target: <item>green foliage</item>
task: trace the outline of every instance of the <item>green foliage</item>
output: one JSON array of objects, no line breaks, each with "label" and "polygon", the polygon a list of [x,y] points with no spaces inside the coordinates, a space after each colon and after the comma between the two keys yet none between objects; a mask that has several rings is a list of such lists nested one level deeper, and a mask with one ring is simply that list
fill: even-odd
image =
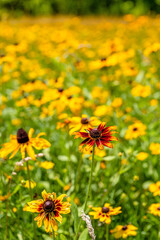
[{"label": "green foliage", "polygon": [[160,0],[154,0],[153,1],[147,0],[85,0],[87,1],[81,0],[52,0],[29,0],[25,1],[21,0],[0,0],[0,6],[1,12],[6,11],[15,15],[27,14],[36,15],[47,15],[60,13],[65,14],[76,14],[80,15],[93,14],[110,14],[115,15],[132,13],[137,15],[151,13],[159,13],[160,9]]}]

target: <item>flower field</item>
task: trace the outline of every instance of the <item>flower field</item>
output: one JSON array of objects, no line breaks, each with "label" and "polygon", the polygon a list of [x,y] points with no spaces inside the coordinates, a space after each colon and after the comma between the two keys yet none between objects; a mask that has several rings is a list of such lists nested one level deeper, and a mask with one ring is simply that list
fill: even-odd
[{"label": "flower field", "polygon": [[0,240],[48,240],[52,239],[61,240],[108,240],[119,239],[156,240],[160,239],[160,140],[159,136],[160,130],[160,70],[159,66],[160,56],[160,33],[159,16],[153,18],[145,16],[137,17],[127,15],[120,18],[90,17],[27,18],[18,20],[0,21],[0,194]]}]

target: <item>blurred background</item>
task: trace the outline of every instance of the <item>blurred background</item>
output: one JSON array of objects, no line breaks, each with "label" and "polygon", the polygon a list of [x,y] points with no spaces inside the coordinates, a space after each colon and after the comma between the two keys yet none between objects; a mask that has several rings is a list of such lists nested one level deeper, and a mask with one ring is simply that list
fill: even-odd
[{"label": "blurred background", "polygon": [[150,14],[154,15],[160,12],[160,0],[0,0],[0,15],[7,13],[12,16],[33,15],[33,16],[40,15],[66,14],[83,15],[92,15],[94,14],[113,15],[135,14],[134,15]]}]

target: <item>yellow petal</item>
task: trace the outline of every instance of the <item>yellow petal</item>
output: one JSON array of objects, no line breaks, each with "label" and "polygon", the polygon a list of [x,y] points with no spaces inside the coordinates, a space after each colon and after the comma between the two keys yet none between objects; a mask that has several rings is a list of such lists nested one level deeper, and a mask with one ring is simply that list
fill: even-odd
[{"label": "yellow petal", "polygon": [[37,226],[40,227],[42,226],[42,222],[45,216],[45,212],[40,213],[34,220],[37,221]]},{"label": "yellow petal", "polygon": [[21,151],[22,159],[26,158],[25,157],[25,152],[26,144],[21,144],[20,147],[21,147]]},{"label": "yellow petal", "polygon": [[32,127],[29,131],[28,135],[29,139],[31,139],[34,132],[34,129]]},{"label": "yellow petal", "polygon": [[9,158],[10,159],[14,157],[18,151],[20,147],[19,143],[16,149],[15,149]]},{"label": "yellow petal", "polygon": [[44,200],[45,201],[50,198],[49,197],[49,196],[45,190],[43,190],[42,195],[42,196]]},{"label": "yellow petal", "polygon": [[45,231],[47,232],[51,232],[51,221],[49,221],[49,214],[45,217],[44,221]]},{"label": "yellow petal", "polygon": [[30,157],[34,160],[36,160],[35,153],[31,145],[29,143],[27,146],[27,152]]}]

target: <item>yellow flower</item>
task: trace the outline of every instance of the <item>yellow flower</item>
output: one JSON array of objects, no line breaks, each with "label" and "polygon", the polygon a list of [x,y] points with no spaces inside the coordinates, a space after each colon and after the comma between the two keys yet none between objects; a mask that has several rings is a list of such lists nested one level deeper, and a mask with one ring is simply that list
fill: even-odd
[{"label": "yellow flower", "polygon": [[45,162],[40,162],[36,163],[39,164],[37,165],[45,169],[52,169],[53,168],[55,164],[53,162],[49,161],[43,161]]},{"label": "yellow flower", "polygon": [[138,160],[142,161],[146,159],[148,157],[148,153],[144,152],[140,152],[140,154],[139,152],[137,156],[136,156]]},{"label": "yellow flower", "polygon": [[16,126],[20,125],[21,124],[21,120],[19,119],[13,119],[12,122],[13,125]]},{"label": "yellow flower", "polygon": [[149,210],[150,213],[156,216],[159,216],[160,218],[160,203],[154,203],[156,204],[151,204],[151,205],[148,210]]},{"label": "yellow flower", "polygon": [[143,123],[139,122],[137,122],[129,126],[127,130],[125,135],[125,139],[129,140],[134,139],[140,136],[142,136],[146,134],[145,129],[146,131],[146,127]]},{"label": "yellow flower", "polygon": [[27,204],[23,209],[25,211],[27,211],[35,213],[39,213],[39,215],[33,220],[37,221],[37,226],[40,227],[42,226],[42,221],[44,220],[45,231],[47,232],[51,232],[52,230],[56,232],[58,229],[58,225],[56,221],[60,222],[61,223],[62,222],[62,218],[61,214],[68,214],[70,211],[70,203],[68,202],[63,202],[63,198],[67,196],[64,194],[63,194],[58,197],[56,195],[53,191],[53,193],[48,193],[44,190],[42,193],[42,195],[43,199],[41,199],[29,202]]},{"label": "yellow flower", "polygon": [[[101,150],[97,148],[95,148],[95,156],[97,156],[103,158],[105,155],[106,157],[106,151],[105,150]],[[91,155],[89,158],[90,160],[92,158],[92,152],[93,148],[92,148],[88,150],[87,151],[84,147],[83,152],[82,158],[83,157],[86,155]]]},{"label": "yellow flower", "polygon": [[105,203],[104,206],[105,207],[100,208],[102,207],[95,207],[91,208],[95,211],[93,212],[89,212],[89,215],[93,215],[94,217],[94,219],[99,219],[100,222],[105,222],[106,224],[110,224],[111,222],[111,216],[114,215],[119,215],[117,214],[121,213],[121,207],[113,208],[111,207],[109,203]]},{"label": "yellow flower", "polygon": [[17,208],[13,207],[15,208],[12,209],[14,213],[17,212]]},{"label": "yellow flower", "polygon": [[70,122],[69,125],[69,129],[70,129],[69,133],[72,134],[77,131],[84,131],[86,129],[91,128],[100,124],[100,119],[99,121],[96,117],[92,117],[88,118],[89,117],[85,114],[83,114],[82,117],[72,117]]},{"label": "yellow flower", "polygon": [[158,52],[156,51],[160,50],[160,43],[158,42],[154,42],[154,43],[148,46],[144,51],[144,55],[148,56],[153,52]]},{"label": "yellow flower", "polygon": [[10,159],[14,157],[16,153],[17,153],[20,149],[23,160],[25,157],[25,151],[27,150],[28,155],[34,160],[36,159],[34,149],[33,151],[33,147],[37,149],[38,150],[47,148],[51,146],[51,144],[45,139],[39,137],[46,134],[42,132],[38,134],[36,138],[32,138],[32,137],[34,130],[33,128],[30,129],[28,135],[27,132],[23,129],[22,128],[17,131],[17,135],[10,135],[10,142],[3,144],[1,149],[0,152],[0,157],[3,158],[4,158],[12,152],[11,156],[8,158]]},{"label": "yellow flower", "polygon": [[74,203],[77,205],[81,204],[80,203],[80,201],[78,197],[75,197],[74,199]]},{"label": "yellow flower", "polygon": [[0,201],[4,201],[8,199],[9,199],[10,196],[9,192],[7,195],[6,195],[1,196],[0,194]]},{"label": "yellow flower", "polygon": [[65,185],[64,187],[64,191],[68,191],[70,188],[70,186],[69,185]]},{"label": "yellow flower", "polygon": [[157,99],[153,99],[150,101],[150,105],[153,106],[157,106],[158,104],[158,100]]},{"label": "yellow flower", "polygon": [[69,117],[67,113],[62,113],[64,114],[60,114],[58,117],[61,121],[62,122],[57,122],[57,127],[55,128],[59,129],[62,128],[62,129],[66,127],[69,127],[69,123],[70,124],[72,120],[70,119],[73,119]]},{"label": "yellow flower", "polygon": [[116,98],[112,101],[111,106],[115,108],[119,108],[122,104],[123,102],[122,98]]},{"label": "yellow flower", "polygon": [[106,116],[112,116],[113,112],[113,110],[111,106],[101,105],[102,106],[97,106],[94,112],[94,115],[99,117]]},{"label": "yellow flower", "polygon": [[105,90],[104,92],[104,89],[102,87],[96,86],[94,87],[93,88],[91,94],[93,99],[97,99],[101,102],[99,103],[105,103],[109,95],[109,92]]},{"label": "yellow flower", "polygon": [[138,181],[139,180],[139,176],[135,175],[133,178],[134,181]]},{"label": "yellow flower", "polygon": [[149,147],[150,150],[153,155],[159,155],[160,153],[160,144],[158,143],[151,143]]},{"label": "yellow flower", "polygon": [[128,165],[128,163],[127,158],[126,160],[125,158],[121,160],[121,165]]},{"label": "yellow flower", "polygon": [[144,98],[150,95],[151,93],[151,87],[149,86],[145,86],[138,84],[138,85],[132,88],[131,93],[133,96],[139,96]]},{"label": "yellow flower", "polygon": [[139,229],[133,225],[129,224],[130,225],[123,225],[125,226],[120,225],[116,226],[113,230],[109,231],[112,232],[110,233],[115,235],[113,236],[117,239],[119,238],[123,238],[125,239],[129,236],[136,236],[137,234],[136,230]]},{"label": "yellow flower", "polygon": [[130,113],[132,110],[132,108],[130,107],[126,107],[125,111],[128,113]]},{"label": "yellow flower", "polygon": [[160,181],[156,182],[154,185],[154,183],[149,186],[149,191],[153,193],[154,196],[158,196],[156,195],[160,196]]},{"label": "yellow flower", "polygon": [[[32,189],[36,186],[36,182],[32,181],[30,181],[31,187]],[[28,179],[25,183],[24,187],[29,188],[29,181]]]},{"label": "yellow flower", "polygon": [[104,161],[101,161],[100,165],[101,169],[106,169],[106,165]]}]

